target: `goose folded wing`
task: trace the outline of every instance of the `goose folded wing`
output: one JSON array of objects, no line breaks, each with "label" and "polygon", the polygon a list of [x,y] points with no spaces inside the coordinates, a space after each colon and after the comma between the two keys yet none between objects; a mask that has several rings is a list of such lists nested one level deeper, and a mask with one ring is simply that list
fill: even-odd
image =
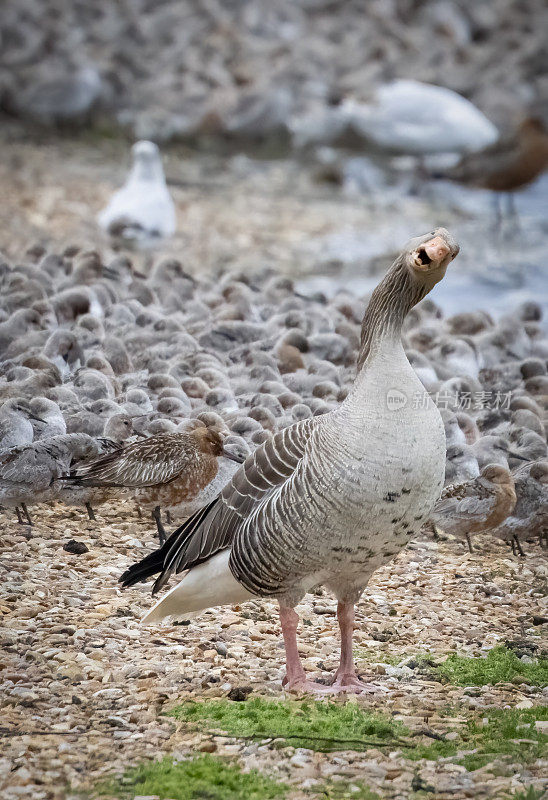
[{"label": "goose folded wing", "polygon": [[214,501],[191,517],[170,536],[162,548],[128,570],[120,580],[126,585],[130,585],[143,577],[149,577],[156,572],[161,571],[153,589],[153,594],[163,587],[172,575],[201,564],[217,553],[229,547],[238,529],[251,515],[255,515],[270,496],[292,477],[303,455],[314,425],[315,419],[302,421],[281,431],[261,445],[244,463]]}]

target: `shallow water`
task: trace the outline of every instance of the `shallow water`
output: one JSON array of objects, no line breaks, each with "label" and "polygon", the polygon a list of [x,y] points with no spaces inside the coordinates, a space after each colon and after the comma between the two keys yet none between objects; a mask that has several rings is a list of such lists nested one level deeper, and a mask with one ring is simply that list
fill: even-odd
[{"label": "shallow water", "polygon": [[[355,181],[346,183],[346,191],[369,198],[373,206],[371,220],[362,228],[344,228],[309,244],[317,252],[320,262],[318,270],[299,281],[300,291],[322,291],[330,296],[342,287],[364,295],[373,289],[390,258],[384,254],[396,252],[405,239],[436,224],[447,226],[454,234],[462,247],[458,259],[448,272],[446,279],[435,288],[432,296],[447,314],[483,308],[499,316],[525,300],[537,300],[548,312],[548,174],[514,197],[518,217],[505,217],[499,229],[496,224],[494,195],[486,191],[470,189],[445,182],[430,182],[421,186],[418,194],[414,193],[410,180],[401,179],[394,184],[387,184],[377,175],[377,187]],[[366,174],[371,179],[372,170],[367,167]]]}]

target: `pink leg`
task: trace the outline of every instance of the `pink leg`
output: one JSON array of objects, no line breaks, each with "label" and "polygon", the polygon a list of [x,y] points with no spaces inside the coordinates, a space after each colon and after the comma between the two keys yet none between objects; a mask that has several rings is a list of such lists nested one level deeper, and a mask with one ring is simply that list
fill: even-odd
[{"label": "pink leg", "polygon": [[281,683],[285,689],[296,691],[320,693],[327,688],[306,679],[306,675],[299,656],[297,642],[297,630],[299,618],[294,609],[280,604],[279,614],[285,648],[286,660],[286,675]]},{"label": "pink leg", "polygon": [[354,603],[338,602],[337,613],[341,637],[341,650],[340,663],[330,689],[334,692],[357,692],[378,691],[378,687],[361,682],[357,675],[353,658]]}]

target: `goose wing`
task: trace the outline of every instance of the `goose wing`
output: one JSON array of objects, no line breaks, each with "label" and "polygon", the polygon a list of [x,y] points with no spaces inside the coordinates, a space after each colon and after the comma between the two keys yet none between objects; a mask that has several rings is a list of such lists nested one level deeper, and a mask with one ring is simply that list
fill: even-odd
[{"label": "goose wing", "polygon": [[192,516],[170,536],[162,547],[125,572],[120,579],[124,586],[129,586],[154,574],[161,572],[152,589],[154,594],[167,583],[171,575],[196,566],[231,545],[235,535],[251,516],[256,517],[269,498],[290,480],[303,456],[308,442],[318,418],[312,418],[297,423],[281,431],[265,442],[249,456],[215,500]]}]

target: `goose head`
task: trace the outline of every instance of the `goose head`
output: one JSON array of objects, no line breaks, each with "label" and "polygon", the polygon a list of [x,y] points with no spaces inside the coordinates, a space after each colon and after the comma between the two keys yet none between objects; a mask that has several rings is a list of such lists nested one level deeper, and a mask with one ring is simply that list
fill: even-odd
[{"label": "goose head", "polygon": [[403,260],[413,281],[419,284],[424,284],[427,292],[444,277],[448,264],[458,255],[460,247],[446,228],[438,228],[426,234],[412,239],[403,251]]}]

